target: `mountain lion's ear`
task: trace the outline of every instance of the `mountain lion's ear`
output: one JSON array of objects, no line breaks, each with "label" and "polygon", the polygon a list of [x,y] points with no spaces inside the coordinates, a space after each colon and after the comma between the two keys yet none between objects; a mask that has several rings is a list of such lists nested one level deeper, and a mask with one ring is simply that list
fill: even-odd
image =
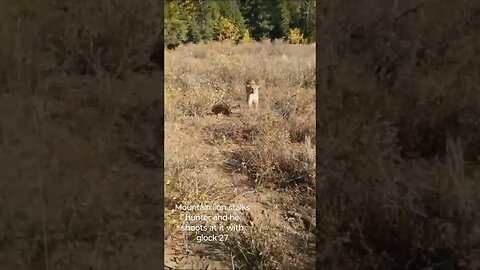
[{"label": "mountain lion's ear", "polygon": [[245,85],[248,87],[251,87],[251,85],[249,84]]}]

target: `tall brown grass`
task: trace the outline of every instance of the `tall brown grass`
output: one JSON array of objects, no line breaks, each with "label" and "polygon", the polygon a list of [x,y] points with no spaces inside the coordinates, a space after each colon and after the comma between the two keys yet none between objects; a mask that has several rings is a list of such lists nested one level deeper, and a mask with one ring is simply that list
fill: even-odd
[{"label": "tall brown grass", "polygon": [[[2,59],[2,79],[11,81],[24,75],[19,73],[6,74],[6,69],[11,70],[35,71],[38,78],[53,69],[62,70],[68,73],[106,75],[117,77],[148,64],[150,55],[155,44],[160,39],[161,27],[161,6],[157,3],[146,1],[123,1],[117,4],[107,0],[75,2],[67,2],[51,0],[39,1],[2,1],[2,28],[1,37],[3,41],[0,50],[0,55]],[[47,60],[45,53],[49,56]]]},{"label": "tall brown grass", "polygon": [[[166,200],[177,203],[184,200],[207,203],[232,203],[240,199],[246,200],[246,204],[261,204],[253,210],[254,222],[253,227],[245,219],[246,232],[232,233],[230,240],[219,247],[212,245],[206,247],[204,252],[218,248],[226,255],[223,259],[236,269],[309,269],[314,267],[314,228],[303,224],[313,224],[315,217],[315,91],[315,46],[263,42],[234,45],[225,43],[193,44],[181,45],[173,51],[165,51],[165,109],[166,125],[178,128],[166,130],[165,172],[167,184],[165,191]],[[245,98],[245,82],[253,78],[260,86],[260,106],[258,111],[248,109]],[[229,105],[241,105],[229,116],[209,116],[212,104],[223,102]],[[166,223],[171,224],[169,235],[179,234],[174,225],[182,219],[174,213],[167,214]],[[289,211],[304,214],[292,225],[287,224],[284,217]],[[238,195],[236,190],[261,194],[256,200]],[[209,173],[197,175],[196,171]],[[185,132],[189,132],[189,136],[185,137]]]},{"label": "tall brown grass", "polygon": [[[155,146],[155,133],[161,134],[159,128],[161,111],[152,109],[152,102],[160,97],[161,76],[154,73],[151,77],[134,73],[136,66],[146,65],[162,21],[160,1],[81,1],[29,0],[13,1],[0,1],[0,188],[1,206],[0,265],[5,269],[62,269],[85,268],[96,269],[113,268],[157,268],[161,265],[158,244],[161,240],[159,185],[159,167],[149,168],[136,162],[126,154],[126,149],[136,146],[141,154],[152,145],[157,154],[151,155],[156,163],[160,163],[160,146]],[[123,74],[125,81],[118,80]]]},{"label": "tall brown grass", "polygon": [[475,50],[478,45],[479,24],[477,18],[480,6],[470,1],[358,1],[354,3],[345,1],[324,1],[321,5],[319,42],[320,56],[320,79],[318,143],[319,153],[319,191],[317,205],[319,228],[319,267],[334,269],[473,269],[479,243],[479,173],[480,111],[478,105],[480,100],[478,67],[480,62]]}]

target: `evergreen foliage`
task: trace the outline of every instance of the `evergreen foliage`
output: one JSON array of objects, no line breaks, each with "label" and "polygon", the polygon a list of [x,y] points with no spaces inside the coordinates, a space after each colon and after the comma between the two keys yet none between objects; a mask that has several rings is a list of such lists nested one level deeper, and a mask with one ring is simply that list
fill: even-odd
[{"label": "evergreen foliage", "polygon": [[291,43],[307,43],[315,41],[315,32],[316,4],[315,0],[273,0],[269,1],[259,0],[229,0],[223,1],[201,0],[167,0],[165,6],[165,44],[169,49],[182,43],[189,42],[195,43],[212,41],[243,42],[259,41],[266,38],[273,39],[284,39]]}]

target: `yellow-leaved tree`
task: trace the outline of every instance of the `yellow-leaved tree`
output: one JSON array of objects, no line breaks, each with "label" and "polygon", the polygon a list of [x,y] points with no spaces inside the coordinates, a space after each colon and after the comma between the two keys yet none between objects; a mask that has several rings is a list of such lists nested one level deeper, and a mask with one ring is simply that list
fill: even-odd
[{"label": "yellow-leaved tree", "polygon": [[299,28],[292,28],[294,29],[290,29],[286,39],[290,44],[302,44],[306,43],[306,40],[301,32]]},{"label": "yellow-leaved tree", "polygon": [[246,29],[243,34],[242,37],[241,42],[244,43],[249,43],[253,42],[253,39],[250,33],[250,30],[248,29]]},{"label": "yellow-leaved tree", "polygon": [[240,30],[235,23],[235,22],[227,18],[223,17],[221,17],[217,23],[216,25],[216,29],[218,40],[220,41],[235,42],[239,40],[242,36]]}]

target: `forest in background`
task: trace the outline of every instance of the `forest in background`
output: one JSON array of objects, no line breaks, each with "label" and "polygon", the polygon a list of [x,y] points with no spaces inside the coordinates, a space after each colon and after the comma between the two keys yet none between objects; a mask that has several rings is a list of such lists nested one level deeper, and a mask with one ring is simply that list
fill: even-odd
[{"label": "forest in background", "polygon": [[291,43],[298,44],[315,42],[316,1],[308,0],[289,1],[285,0],[274,0],[270,1],[254,0],[211,1],[197,0],[167,0],[165,7],[164,31],[165,44],[167,48],[173,48],[182,43],[190,42],[195,43],[212,41],[249,42],[264,39],[284,39]]}]

